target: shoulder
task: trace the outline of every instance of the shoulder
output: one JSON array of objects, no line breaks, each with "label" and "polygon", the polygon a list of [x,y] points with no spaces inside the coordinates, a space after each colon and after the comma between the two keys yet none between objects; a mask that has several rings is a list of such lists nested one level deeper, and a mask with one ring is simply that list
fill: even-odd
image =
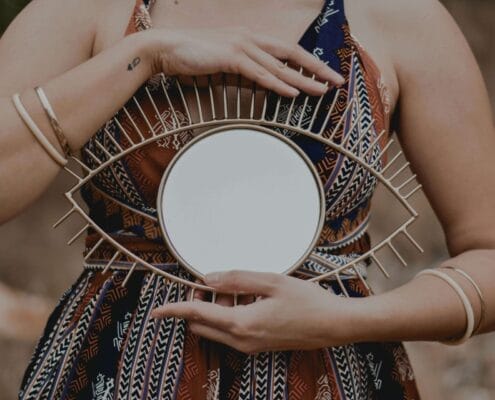
[{"label": "shoulder", "polygon": [[392,30],[396,32],[404,32],[409,28],[413,28],[413,32],[408,33],[420,33],[420,28],[429,25],[447,23],[450,16],[443,4],[438,0],[416,0],[413,2],[406,0],[375,0],[371,2],[366,0],[347,0],[353,3],[355,7],[359,7],[367,17],[376,24],[380,25],[385,30]]},{"label": "shoulder", "polygon": [[12,37],[15,45],[22,42],[22,46],[39,46],[39,42],[43,41],[57,44],[62,42],[62,38],[66,42],[76,39],[79,45],[77,48],[88,52],[98,21],[97,15],[102,8],[102,1],[92,0],[32,0],[23,8],[10,24],[2,36],[2,42],[9,42]]},{"label": "shoulder", "polygon": [[2,78],[0,82],[0,93],[9,93],[21,86],[28,86],[47,79],[76,66],[91,57],[93,44],[98,21],[98,15],[104,1],[92,0],[31,0],[21,11],[8,26],[0,39],[0,74]]},{"label": "shoulder", "polygon": [[114,44],[124,36],[134,10],[137,0],[105,0],[97,18],[98,22],[96,26],[96,32],[93,53],[96,54]]},{"label": "shoulder", "polygon": [[445,49],[464,51],[466,46],[463,35],[455,21],[443,4],[438,0],[416,0],[412,2],[408,0],[375,0],[371,2],[364,0],[353,0],[361,5],[366,16],[380,33],[395,66],[400,70],[427,60],[431,63],[436,62],[444,62]]}]

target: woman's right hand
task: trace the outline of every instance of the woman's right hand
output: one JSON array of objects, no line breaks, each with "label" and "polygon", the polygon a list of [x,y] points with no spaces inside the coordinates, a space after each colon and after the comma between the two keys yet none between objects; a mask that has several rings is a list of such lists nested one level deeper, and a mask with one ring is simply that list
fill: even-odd
[{"label": "woman's right hand", "polygon": [[[152,29],[144,32],[152,38],[154,53],[152,57],[153,73],[163,73],[170,76],[201,76],[208,75],[217,76],[221,73],[239,74],[252,81],[283,96],[292,97],[297,96],[300,90],[312,95],[320,95],[326,92],[329,86],[341,85],[345,82],[343,77],[298,44],[293,46],[288,45],[281,40],[270,36],[256,33],[242,27],[229,28],[176,30]],[[293,64],[302,67],[309,75],[314,74],[315,79],[304,75],[289,66]]]}]

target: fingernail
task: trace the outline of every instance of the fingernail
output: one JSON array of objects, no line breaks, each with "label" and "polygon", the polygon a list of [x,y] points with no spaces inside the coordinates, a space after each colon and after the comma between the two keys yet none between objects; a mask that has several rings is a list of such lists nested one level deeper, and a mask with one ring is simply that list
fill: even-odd
[{"label": "fingernail", "polygon": [[216,272],[214,272],[205,275],[205,280],[207,284],[215,284],[219,282],[220,278],[220,274]]},{"label": "fingernail", "polygon": [[297,89],[293,88],[291,90],[291,95],[294,97],[298,96],[300,93],[301,92]]}]

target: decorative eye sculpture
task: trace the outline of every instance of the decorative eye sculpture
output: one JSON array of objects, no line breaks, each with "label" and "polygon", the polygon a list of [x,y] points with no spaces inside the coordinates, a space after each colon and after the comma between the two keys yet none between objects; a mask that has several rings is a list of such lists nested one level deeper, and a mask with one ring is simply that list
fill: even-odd
[{"label": "decorative eye sculpture", "polygon": [[[386,154],[393,142],[385,129],[379,132],[366,103],[360,102],[357,90],[334,88],[320,97],[302,94],[295,98],[286,98],[242,81],[241,76],[232,83],[225,73],[217,83],[210,77],[175,78],[157,74],[82,148],[81,158],[71,157],[75,164],[65,168],[77,181],[65,195],[72,208],[54,224],[55,228],[73,214],[79,214],[87,224],[69,240],[69,245],[89,229],[99,238],[86,252],[86,259],[103,243],[114,250],[104,269],[121,260],[131,263],[124,285],[136,268],[144,268],[190,288],[215,292],[200,281],[207,272],[234,269],[243,269],[296,275],[317,283],[335,278],[346,295],[342,279],[355,275],[372,294],[364,275],[369,264],[375,264],[386,277],[390,276],[378,253],[383,249],[390,249],[401,264],[408,265],[393,243],[396,236],[403,235],[422,253],[421,248],[407,229],[419,215],[409,203],[410,198],[422,185],[414,183],[416,176],[408,173],[409,162],[401,163],[401,150],[391,158]],[[141,216],[159,229],[162,244],[187,274],[177,274],[161,269],[121,243],[85,210],[75,194],[88,184],[108,181],[127,159],[152,147],[158,149],[156,159],[148,160],[159,176],[147,203],[114,192],[106,193],[117,204]],[[364,251],[345,255],[338,251],[364,235],[368,226],[368,210],[371,197],[378,184],[382,184],[406,215],[381,239]],[[349,225],[350,215],[357,223]]]}]

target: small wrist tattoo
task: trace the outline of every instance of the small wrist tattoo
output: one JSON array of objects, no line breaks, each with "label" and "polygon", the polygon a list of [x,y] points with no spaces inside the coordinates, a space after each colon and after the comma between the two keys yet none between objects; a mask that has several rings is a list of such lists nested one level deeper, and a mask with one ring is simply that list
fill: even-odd
[{"label": "small wrist tattoo", "polygon": [[140,63],[141,61],[140,57],[137,57],[133,59],[131,63],[128,64],[127,70],[130,71],[134,70]]}]

